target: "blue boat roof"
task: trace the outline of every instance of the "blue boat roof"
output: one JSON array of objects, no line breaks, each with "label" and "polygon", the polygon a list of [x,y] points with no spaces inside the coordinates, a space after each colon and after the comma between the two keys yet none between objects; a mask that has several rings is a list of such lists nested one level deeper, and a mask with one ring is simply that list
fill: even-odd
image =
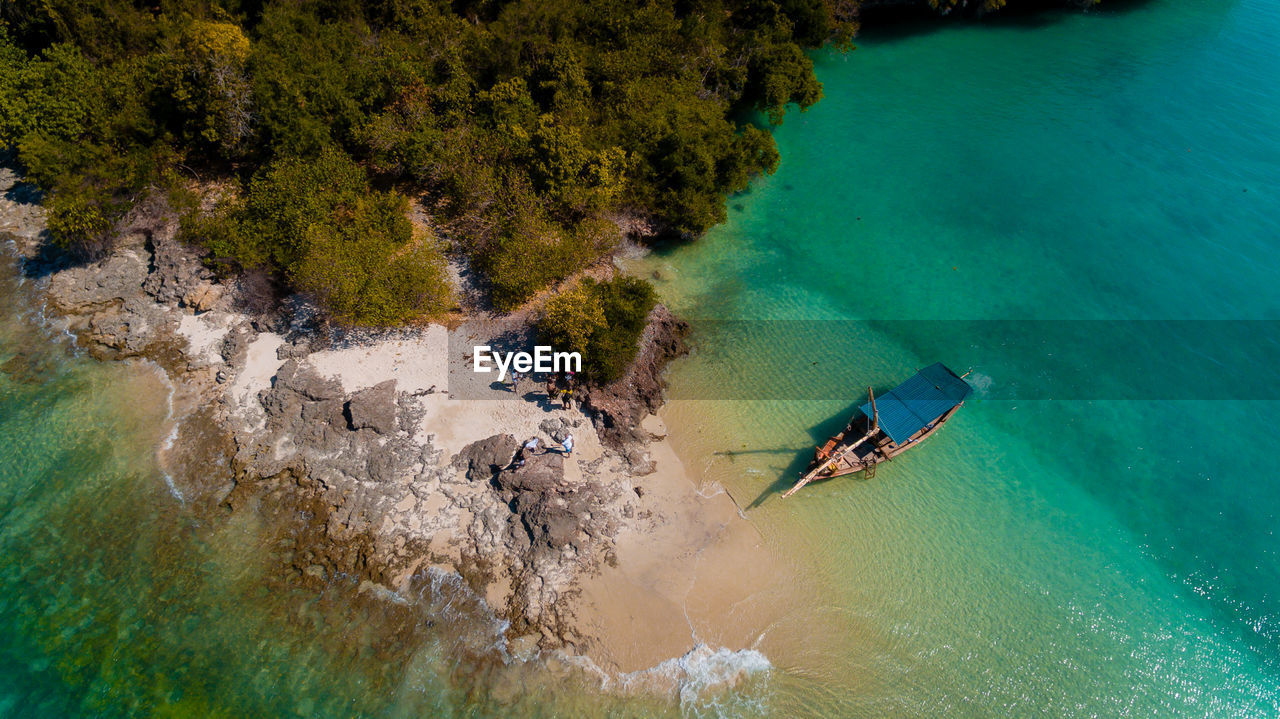
[{"label": "blue boat roof", "polygon": [[[876,398],[880,429],[897,444],[903,444],[913,435],[959,404],[973,392],[971,386],[941,363],[936,363],[924,369],[889,392]],[[859,408],[868,418],[873,416],[872,403],[868,402]]]}]

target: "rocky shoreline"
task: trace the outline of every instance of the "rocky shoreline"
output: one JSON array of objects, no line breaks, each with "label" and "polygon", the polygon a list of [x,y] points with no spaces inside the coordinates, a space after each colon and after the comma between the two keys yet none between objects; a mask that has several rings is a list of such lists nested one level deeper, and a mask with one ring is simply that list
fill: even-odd
[{"label": "rocky shoreline", "polygon": [[[623,379],[590,391],[579,409],[554,408],[537,390],[516,398],[503,388],[470,389],[465,401],[449,394],[450,365],[465,361],[449,355],[450,335],[467,346],[495,338],[500,326],[480,316],[452,329],[436,326],[357,336],[326,331],[303,299],[290,297],[278,311],[256,315],[244,309],[249,288],[217,281],[193,250],[176,241],[177,221],[161,200],[143,201],[119,227],[120,240],[108,257],[80,265],[48,249],[41,208],[16,175],[1,169],[0,229],[14,244],[22,270],[45,304],[47,320],[62,325],[84,351],[101,360],[152,359],[172,382],[174,429],[160,456],[176,495],[193,511],[211,515],[252,511],[271,519],[291,558],[280,571],[320,588],[337,577],[355,578],[362,592],[405,594],[431,570],[454,572],[508,624],[507,639],[513,653],[549,650],[588,655],[594,638],[582,635],[573,609],[581,580],[618,561],[614,546],[620,531],[643,532],[656,522],[641,479],[656,471],[648,447],[666,434],[654,413],[662,404],[662,368],[684,350],[685,324],[660,305],[651,316],[638,359]],[[516,449],[529,437],[556,443],[571,431],[578,443],[572,457],[549,451],[515,462]]]}]

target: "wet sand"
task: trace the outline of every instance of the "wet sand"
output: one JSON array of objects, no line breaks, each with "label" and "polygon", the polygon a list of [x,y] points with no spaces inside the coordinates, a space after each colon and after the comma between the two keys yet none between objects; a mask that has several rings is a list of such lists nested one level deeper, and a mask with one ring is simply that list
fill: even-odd
[{"label": "wet sand", "polygon": [[668,439],[649,446],[658,471],[638,481],[644,492],[639,505],[652,515],[641,526],[624,529],[617,538],[618,563],[583,581],[576,612],[580,632],[591,639],[591,657],[606,671],[623,674],[646,670],[672,658],[685,656],[700,646],[714,649],[765,651],[768,628],[781,617],[794,584],[792,570],[777,558],[751,523],[742,516],[732,498],[717,486],[697,488]]}]

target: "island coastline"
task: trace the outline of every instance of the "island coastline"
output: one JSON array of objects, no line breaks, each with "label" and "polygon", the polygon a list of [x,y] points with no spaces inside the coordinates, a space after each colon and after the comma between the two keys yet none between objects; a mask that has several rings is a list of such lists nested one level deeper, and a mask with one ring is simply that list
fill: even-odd
[{"label": "island coastline", "polygon": [[[715,664],[714,681],[730,684],[770,666],[760,648],[764,625],[728,619],[733,608],[757,594],[785,592],[787,571],[727,493],[698,485],[676,455],[660,417],[665,364],[683,351],[684,324],[662,306],[654,309],[636,361],[620,381],[588,391],[581,408],[554,408],[536,390],[519,396],[483,385],[450,394],[448,385],[465,359],[449,349],[510,330],[511,324],[470,317],[451,329],[439,324],[377,333],[322,333],[305,301],[294,297],[272,316],[254,316],[236,307],[237,284],[216,279],[177,238],[177,222],[160,201],[141,204],[121,228],[118,246],[97,262],[73,263],[49,251],[42,211],[11,170],[4,170],[6,198],[0,206],[0,224],[46,309],[44,320],[64,328],[79,348],[100,360],[153,362],[169,385],[171,429],[156,454],[173,494],[188,511],[211,517],[246,511],[258,512],[299,538],[287,571],[300,584],[322,589],[337,575],[358,578],[360,592],[386,598],[411,596],[441,576],[454,576],[505,624],[503,654],[519,659],[553,659],[597,675],[606,689],[676,693],[703,662]],[[570,458],[552,450],[515,461],[516,447],[534,435],[548,446],[570,431],[578,442]]]}]

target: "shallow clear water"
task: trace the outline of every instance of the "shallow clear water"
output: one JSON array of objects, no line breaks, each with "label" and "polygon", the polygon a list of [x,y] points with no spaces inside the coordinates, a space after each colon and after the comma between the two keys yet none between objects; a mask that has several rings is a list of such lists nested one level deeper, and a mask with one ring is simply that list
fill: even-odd
[{"label": "shallow clear water", "polygon": [[[762,632],[773,670],[735,695],[690,692],[687,713],[871,716],[1256,716],[1280,713],[1280,570],[1275,529],[1280,499],[1273,434],[1280,412],[1275,401],[1214,400],[1212,390],[1129,395],[1106,379],[1127,362],[1123,343],[1101,343],[1088,368],[1107,391],[1076,387],[1068,396],[1036,387],[1035,369],[1051,361],[1043,347],[1007,341],[1007,323],[937,325],[904,320],[1015,320],[1280,319],[1280,132],[1278,11],[1259,0],[1156,3],[952,27],[869,30],[849,56],[818,56],[827,98],[777,130],[783,165],[732,202],[729,222],[699,243],[646,258],[635,271],[656,276],[665,298],[695,321],[697,353],[671,370],[675,397],[744,397],[743,385],[774,396],[765,401],[677,399],[666,411],[687,464],[706,479],[724,484],[779,553],[802,565],[810,600]],[[35,325],[7,268],[0,279],[0,617],[0,716],[206,716],[643,715],[672,709],[664,701],[600,695],[596,683],[510,661],[474,599],[430,575],[406,604],[371,599],[340,579],[321,594],[295,589],[283,561],[289,542],[243,513],[232,520],[197,520],[168,489],[153,454],[169,430],[164,385],[146,366],[103,365],[76,356]],[[811,445],[840,426],[866,383],[883,389],[937,359],[973,372],[980,391],[942,432],[871,479],[821,483],[784,502],[777,497]],[[1238,350],[1171,323],[1167,345],[1204,351],[1223,365],[1204,385],[1259,386],[1259,396],[1276,397],[1277,367],[1232,363]]]},{"label": "shallow clear water", "polygon": [[[778,130],[782,168],[733,201],[729,222],[701,242],[646,258],[634,270],[656,277],[664,296],[695,322],[697,352],[671,371],[676,400],[666,411],[687,461],[726,487],[777,548],[811,569],[814,602],[764,640],[763,649],[777,665],[775,708],[855,715],[1256,716],[1280,713],[1280,568],[1276,561],[1280,481],[1274,429],[1280,418],[1276,397],[1277,367],[1250,360],[1272,353],[1274,323],[1100,323],[914,322],[908,320],[1271,320],[1280,318],[1280,93],[1280,53],[1270,39],[1280,27],[1274,4],[1244,2],[1147,3],[1083,14],[1057,14],[924,31],[917,27],[865,33],[856,53],[820,56],[826,99]],[[884,389],[938,359],[971,376],[980,391],[942,432],[868,481],[839,480],[813,486],[785,502],[776,495],[803,467],[797,453],[837,430],[868,383]],[[1079,385],[1037,372],[1064,349],[1084,371]],[[767,392],[770,401],[741,400],[752,392]]]}]

